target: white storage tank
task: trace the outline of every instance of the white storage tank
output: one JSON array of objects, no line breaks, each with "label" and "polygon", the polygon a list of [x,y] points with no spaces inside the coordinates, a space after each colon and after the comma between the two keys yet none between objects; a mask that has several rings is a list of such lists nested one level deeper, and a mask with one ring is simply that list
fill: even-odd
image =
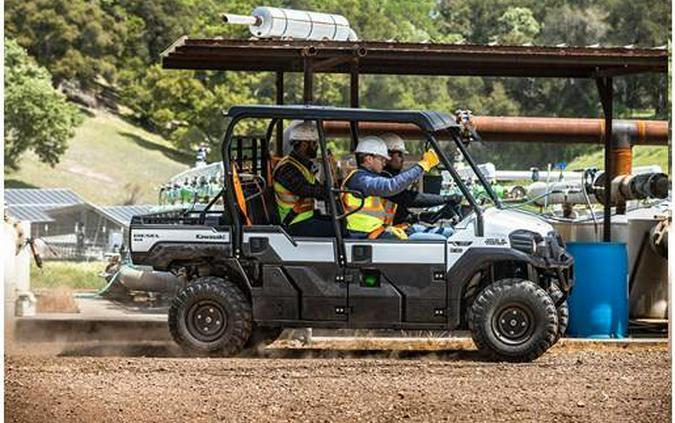
[{"label": "white storage tank", "polygon": [[231,24],[237,24],[248,25],[252,35],[259,38],[276,38],[302,40],[358,41],[358,38],[355,32],[350,27],[348,20],[342,15],[268,7],[258,7],[252,12],[252,16],[246,16],[231,14],[222,14],[224,21]]}]

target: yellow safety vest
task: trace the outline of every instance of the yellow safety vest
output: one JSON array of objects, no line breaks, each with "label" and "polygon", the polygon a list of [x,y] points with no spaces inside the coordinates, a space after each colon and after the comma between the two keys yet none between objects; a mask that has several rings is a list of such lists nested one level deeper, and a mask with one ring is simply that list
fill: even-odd
[{"label": "yellow safety vest", "polygon": [[[314,213],[315,202],[313,198],[303,198],[293,193],[287,189],[275,179],[273,185],[279,215],[282,223],[289,225],[301,222],[312,217]],[[306,180],[308,184],[313,184],[317,181],[315,175],[301,163],[297,160],[290,156],[286,156],[278,163],[273,172],[273,178],[278,169],[286,163],[296,167],[302,174]]]},{"label": "yellow safety vest", "polygon": [[[384,231],[385,227],[393,224],[395,214],[397,207],[396,203],[384,198],[376,196],[369,196],[364,199],[363,207],[357,212],[347,216],[347,229],[352,231],[368,233],[372,238],[376,238]],[[357,209],[360,205],[362,200],[355,196],[349,193],[343,193],[341,196],[342,203],[346,213]],[[349,180],[358,170],[353,170],[343,182],[342,189],[345,189]]]}]

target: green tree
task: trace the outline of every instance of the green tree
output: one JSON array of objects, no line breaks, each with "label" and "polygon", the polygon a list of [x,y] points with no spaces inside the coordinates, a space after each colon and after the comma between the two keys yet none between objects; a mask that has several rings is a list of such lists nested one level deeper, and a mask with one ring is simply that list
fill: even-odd
[{"label": "green tree", "polygon": [[65,79],[77,81],[85,88],[92,88],[100,75],[109,82],[114,82],[117,69],[117,63],[126,43],[127,28],[125,24],[125,17],[118,8],[115,12],[103,10],[99,1],[72,0],[7,0],[5,4],[5,29],[8,36],[13,38],[33,56],[40,65],[47,67],[53,76],[57,84]]},{"label": "green tree", "polygon": [[74,134],[74,128],[80,123],[81,118],[76,107],[66,101],[64,96],[53,88],[49,72],[44,68],[36,64],[14,40],[5,39],[5,109],[4,134],[5,142],[4,157],[6,169],[18,170],[19,160],[22,154],[29,150],[34,151],[41,161],[53,166],[58,163],[60,156],[66,151],[68,141]]},{"label": "green tree", "polygon": [[530,9],[525,7],[509,7],[497,20],[499,34],[492,37],[492,41],[502,44],[517,45],[531,42],[540,30],[540,26]]},{"label": "green tree", "polygon": [[600,6],[593,6],[586,8],[566,4],[552,10],[547,14],[537,41],[544,45],[555,45],[563,43],[572,46],[582,46],[605,43],[609,26],[606,20],[608,16],[608,12]]}]

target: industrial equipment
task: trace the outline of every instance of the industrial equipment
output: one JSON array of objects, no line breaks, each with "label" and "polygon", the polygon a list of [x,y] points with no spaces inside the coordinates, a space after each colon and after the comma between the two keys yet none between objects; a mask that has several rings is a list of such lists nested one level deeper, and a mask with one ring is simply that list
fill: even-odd
[{"label": "industrial equipment", "polygon": [[274,38],[303,40],[357,41],[358,37],[345,17],[341,15],[298,10],[294,10],[271,7],[258,7],[248,16],[238,15],[225,13],[221,15],[225,22],[231,24],[248,25],[249,30],[254,37],[261,38]]}]

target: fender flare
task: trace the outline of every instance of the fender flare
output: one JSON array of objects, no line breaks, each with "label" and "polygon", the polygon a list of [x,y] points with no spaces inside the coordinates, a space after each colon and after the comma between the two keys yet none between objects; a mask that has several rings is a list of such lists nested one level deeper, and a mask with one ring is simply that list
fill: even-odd
[{"label": "fender flare", "polygon": [[514,262],[518,262],[538,267],[542,264],[536,262],[534,258],[520,251],[509,248],[478,247],[474,248],[470,248],[447,270],[448,296],[448,325],[451,330],[460,326],[462,319],[462,304],[465,287],[470,283],[474,275],[480,270],[493,263],[509,261]]}]

